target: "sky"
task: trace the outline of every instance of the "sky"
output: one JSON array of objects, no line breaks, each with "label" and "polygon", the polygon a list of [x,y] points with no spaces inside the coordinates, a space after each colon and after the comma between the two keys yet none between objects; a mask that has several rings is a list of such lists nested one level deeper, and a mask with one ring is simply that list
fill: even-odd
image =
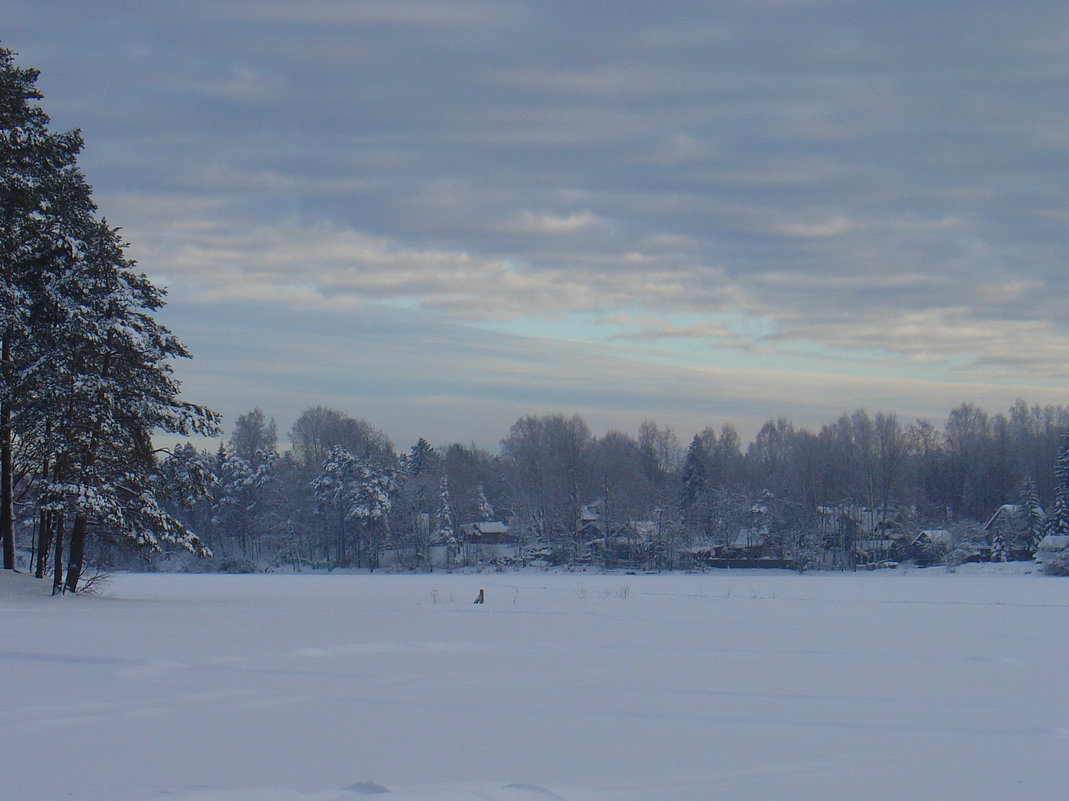
[{"label": "sky", "polygon": [[404,449],[422,435],[433,443],[470,442],[493,449],[516,419],[527,414],[580,413],[595,432],[636,429],[644,418],[672,427],[683,442],[703,427],[733,423],[747,439],[771,416],[814,427],[860,407],[941,421],[961,401],[1002,412],[1016,400],[1065,404],[1069,353],[1069,179],[1069,6],[1063,2],[921,2],[756,0],[712,2],[425,0],[36,2],[7,0],[0,9],[0,43],[42,73],[38,85],[56,131],[80,127],[87,143],[80,161],[104,217],[123,229],[139,267],[170,292],[160,317],[195,354],[176,366],[187,398],[220,410],[227,426],[253,406],[276,418],[282,437],[302,409],[321,404],[372,422]]}]

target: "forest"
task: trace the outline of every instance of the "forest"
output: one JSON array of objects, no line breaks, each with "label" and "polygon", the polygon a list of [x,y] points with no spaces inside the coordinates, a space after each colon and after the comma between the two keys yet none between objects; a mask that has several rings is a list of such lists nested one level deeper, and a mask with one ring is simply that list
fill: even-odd
[{"label": "forest", "polygon": [[[746,446],[731,425],[702,430],[685,445],[671,429],[645,420],[634,435],[613,430],[596,437],[580,416],[527,416],[515,422],[495,453],[457,443],[434,447],[423,438],[401,452],[371,423],[322,406],[306,408],[288,433],[289,447],[281,449],[276,425],[258,408],[239,417],[226,443],[211,453],[184,444],[158,459],[159,473],[168,489],[166,510],[197,536],[212,558],[157,554],[147,565],[170,569],[238,571],[353,568],[426,571],[470,566],[499,569],[528,565],[650,570],[745,566],[849,569],[893,564],[903,559],[931,562],[1031,559],[1043,535],[1064,533],[1064,467],[1069,408],[1031,406],[1021,399],[1005,413],[991,414],[967,402],[950,411],[941,428],[923,420],[903,424],[894,413],[855,411],[812,431],[783,418],[767,421]],[[127,555],[103,529],[92,559],[102,565],[147,566]],[[25,521],[21,540],[35,553],[32,521]],[[920,532],[943,532],[935,541],[915,542]]]}]

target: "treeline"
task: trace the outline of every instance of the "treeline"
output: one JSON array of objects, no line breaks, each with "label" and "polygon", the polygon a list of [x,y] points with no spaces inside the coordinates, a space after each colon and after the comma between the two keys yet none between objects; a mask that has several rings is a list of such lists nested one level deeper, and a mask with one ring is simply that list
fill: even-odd
[{"label": "treeline", "polygon": [[[751,443],[743,443],[732,425],[700,431],[684,446],[671,429],[647,420],[634,434],[614,431],[596,437],[580,416],[528,416],[515,422],[495,452],[457,443],[433,448],[424,438],[399,454],[387,436],[368,422],[320,406],[304,411],[289,433],[290,448],[280,451],[276,425],[257,408],[239,418],[227,444],[213,454],[182,446],[160,463],[162,475],[211,477],[204,496],[191,495],[168,509],[213,550],[216,557],[201,568],[251,570],[286,565],[303,566],[431,569],[437,547],[440,566],[455,566],[486,557],[487,550],[465,548],[464,524],[502,521],[515,542],[514,560],[611,566],[621,564],[619,542],[631,542],[630,566],[648,568],[685,566],[688,552],[736,543],[742,531],[768,555],[801,567],[831,558],[836,565],[852,564],[858,531],[845,540],[841,518],[881,523],[907,533],[932,528],[956,530],[964,539],[982,541],[981,525],[1004,503],[1054,509],[1061,493],[1054,469],[1069,425],[1069,409],[1058,406],[1037,407],[1018,400],[1006,413],[990,414],[968,402],[952,410],[941,427],[922,421],[903,424],[894,413],[856,411],[812,431],[782,418],[766,422]],[[835,530],[829,530],[829,510],[838,510]]]}]

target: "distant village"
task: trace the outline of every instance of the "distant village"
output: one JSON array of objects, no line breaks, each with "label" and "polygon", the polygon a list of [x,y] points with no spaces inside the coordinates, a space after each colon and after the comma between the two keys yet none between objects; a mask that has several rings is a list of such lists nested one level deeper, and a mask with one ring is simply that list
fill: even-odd
[{"label": "distant village", "polygon": [[[462,566],[523,567],[560,565],[625,570],[701,570],[713,568],[763,568],[843,570],[897,568],[902,562],[921,567],[997,561],[1033,561],[1045,540],[1048,547],[1065,547],[1068,543],[1055,541],[1046,534],[1047,516],[1041,511],[1037,522],[1021,504],[1002,504],[980,530],[970,527],[970,536],[960,537],[947,528],[914,530],[907,515],[885,517],[881,510],[844,505],[817,508],[815,545],[803,563],[774,534],[770,508],[762,503],[752,507],[752,522],[737,529],[736,535],[714,543],[673,543],[658,520],[631,521],[609,528],[600,501],[582,507],[575,552],[563,553],[539,543],[531,545],[523,531],[499,520],[461,524],[457,544],[432,538],[429,554],[430,567],[440,569]],[[408,560],[405,547],[384,550],[380,564],[404,566]],[[429,515],[422,523],[430,525]]]}]

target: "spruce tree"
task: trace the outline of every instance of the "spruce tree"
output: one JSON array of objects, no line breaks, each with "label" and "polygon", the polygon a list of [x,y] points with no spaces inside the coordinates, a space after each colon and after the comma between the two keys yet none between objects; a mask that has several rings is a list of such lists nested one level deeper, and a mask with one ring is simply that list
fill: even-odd
[{"label": "spruce tree", "polygon": [[484,522],[491,521],[494,517],[495,512],[492,506],[487,499],[483,485],[481,483],[476,485],[473,502],[476,515],[480,521]]},{"label": "spruce tree", "polygon": [[1062,438],[1062,447],[1054,467],[1055,485],[1054,505],[1047,520],[1046,533],[1050,535],[1063,536],[1069,536],[1069,431]]},{"label": "spruce tree", "polygon": [[1046,516],[1040,504],[1035,482],[1029,477],[1023,482],[1021,504],[1025,517],[1025,532],[1022,544],[1030,553],[1034,554],[1044,534],[1046,523]]},{"label": "spruce tree", "polygon": [[447,476],[443,475],[440,482],[438,504],[436,518],[437,522],[436,539],[447,546],[447,566],[451,568],[456,564],[459,556],[459,539],[457,534]]},{"label": "spruce tree", "polygon": [[705,446],[700,436],[695,434],[687,451],[683,467],[681,482],[682,482],[680,499],[683,512],[687,514],[691,508],[705,492],[707,472],[706,467],[707,458]]},{"label": "spruce tree", "polygon": [[1005,562],[1009,560],[1008,553],[1008,549],[1003,531],[1002,524],[997,524],[995,528],[992,540],[992,553],[991,558],[993,562]]},{"label": "spruce tree", "polygon": [[437,454],[434,448],[421,436],[405,457],[404,464],[407,473],[414,477],[421,476],[431,468],[437,459]]}]

